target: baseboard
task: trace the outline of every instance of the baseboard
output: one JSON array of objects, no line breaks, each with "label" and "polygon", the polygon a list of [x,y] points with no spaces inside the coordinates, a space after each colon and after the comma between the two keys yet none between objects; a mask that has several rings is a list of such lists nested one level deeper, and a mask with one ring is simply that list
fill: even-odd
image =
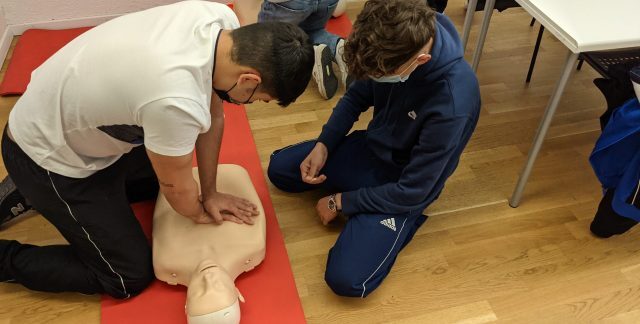
[{"label": "baseboard", "polygon": [[[11,46],[11,45],[14,35],[10,28],[5,28],[5,30],[0,40],[0,62],[4,62]],[[0,67],[2,66],[1,64]]]}]

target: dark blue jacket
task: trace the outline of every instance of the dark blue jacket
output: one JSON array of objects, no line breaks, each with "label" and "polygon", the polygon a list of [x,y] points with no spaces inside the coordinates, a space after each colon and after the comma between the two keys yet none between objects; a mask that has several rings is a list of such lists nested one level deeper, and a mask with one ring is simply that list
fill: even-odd
[{"label": "dark blue jacket", "polygon": [[605,189],[616,188],[611,206],[615,212],[622,216],[640,221],[640,209],[635,207],[640,196],[636,191],[640,182],[640,104],[637,98],[628,101],[623,105],[615,110],[598,140],[590,157],[590,161],[596,175]]},{"label": "dark blue jacket", "polygon": [[385,213],[396,214],[421,211],[435,199],[444,187],[445,180],[451,175],[457,166],[460,156],[476,125],[480,110],[480,93],[476,77],[464,59],[460,40],[454,25],[446,16],[438,14],[436,28],[430,61],[418,67],[404,83],[380,83],[369,80],[360,80],[353,83],[334,109],[318,140],[327,146],[330,154],[348,133],[363,112],[374,106],[373,118],[367,129],[367,142],[370,149],[379,158],[391,166],[402,169],[398,182],[342,193],[343,212],[347,214],[366,213]]}]

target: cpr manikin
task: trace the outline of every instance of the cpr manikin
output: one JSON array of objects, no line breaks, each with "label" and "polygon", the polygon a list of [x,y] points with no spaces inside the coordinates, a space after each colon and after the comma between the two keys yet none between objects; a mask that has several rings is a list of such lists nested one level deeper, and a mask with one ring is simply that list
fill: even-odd
[{"label": "cpr manikin", "polygon": [[[240,310],[239,301],[245,301],[233,283],[239,275],[252,269],[262,262],[265,256],[266,226],[263,208],[246,170],[236,165],[219,165],[217,175],[217,190],[226,193],[247,199],[256,205],[260,214],[254,218],[254,225],[240,224],[227,221],[220,225],[210,224],[196,224],[190,219],[180,215],[172,209],[164,196],[161,192],[155,206],[153,225],[153,262],[155,275],[158,279],[173,285],[180,284],[188,287],[185,309],[189,324],[215,324],[240,323]],[[192,174],[199,183],[198,171],[195,167]]]}]

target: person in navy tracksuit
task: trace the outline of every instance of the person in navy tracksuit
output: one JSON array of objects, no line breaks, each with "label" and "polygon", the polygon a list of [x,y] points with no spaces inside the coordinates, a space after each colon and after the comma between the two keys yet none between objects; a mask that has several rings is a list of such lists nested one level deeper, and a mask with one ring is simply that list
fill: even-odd
[{"label": "person in navy tracksuit", "polygon": [[[426,219],[422,211],[440,195],[447,179],[456,168],[461,154],[476,125],[480,109],[480,94],[476,77],[464,59],[459,37],[451,20],[429,8],[424,0],[369,0],[359,15],[345,47],[345,58],[353,75],[359,79],[352,84],[335,108],[318,139],[286,147],[273,152],[268,170],[269,179],[279,189],[290,192],[324,189],[334,193],[319,200],[316,208],[321,220],[325,225],[336,217],[340,211],[349,217],[346,225],[328,256],[325,279],[330,288],[338,295],[365,297],[380,285],[389,272],[399,252],[410,240]],[[374,110],[373,117],[366,130],[349,133],[358,117],[372,106]]]}]

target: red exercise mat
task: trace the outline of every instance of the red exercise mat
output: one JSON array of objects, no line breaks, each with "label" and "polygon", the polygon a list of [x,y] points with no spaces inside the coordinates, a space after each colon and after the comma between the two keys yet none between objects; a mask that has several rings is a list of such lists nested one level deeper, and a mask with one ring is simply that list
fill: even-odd
[{"label": "red exercise mat", "polygon": [[18,41],[16,45],[3,81],[0,85],[0,95],[21,95],[26,89],[27,85],[30,81],[31,73],[34,70],[55,53],[69,42],[92,27],[79,28],[62,30],[53,30],[33,29],[25,31]]},{"label": "red exercise mat", "polygon": [[341,37],[346,39],[351,32],[352,28],[352,23],[348,18],[346,14],[344,14],[338,17],[329,19],[329,20],[326,26],[327,31],[328,31]]},{"label": "red exercise mat", "polygon": [[[35,29],[27,30],[19,39],[13,52],[13,55],[0,87],[0,95],[4,96],[9,95],[21,95],[25,90],[30,80],[31,72],[39,66],[47,59],[70,41],[91,27],[62,30],[53,30]],[[327,30],[344,38],[346,38],[351,31],[352,25],[349,19],[344,14],[339,17],[330,19],[327,25]]]},{"label": "red exercise mat", "polygon": [[[291,270],[287,254],[269,194],[244,107],[225,104],[225,126],[220,158],[220,163],[231,163],[241,165],[248,171],[265,210],[267,229],[266,257],[263,263],[250,272],[241,275],[235,282],[247,302],[241,305],[242,313],[242,323],[306,323]],[[170,286],[157,280],[140,295],[129,300],[119,301],[105,296],[102,300],[101,323],[110,324],[141,323],[167,324],[186,323],[184,308],[186,296],[186,288],[179,286]],[[140,203],[132,206],[146,233],[150,235],[153,210],[153,203]]]}]

